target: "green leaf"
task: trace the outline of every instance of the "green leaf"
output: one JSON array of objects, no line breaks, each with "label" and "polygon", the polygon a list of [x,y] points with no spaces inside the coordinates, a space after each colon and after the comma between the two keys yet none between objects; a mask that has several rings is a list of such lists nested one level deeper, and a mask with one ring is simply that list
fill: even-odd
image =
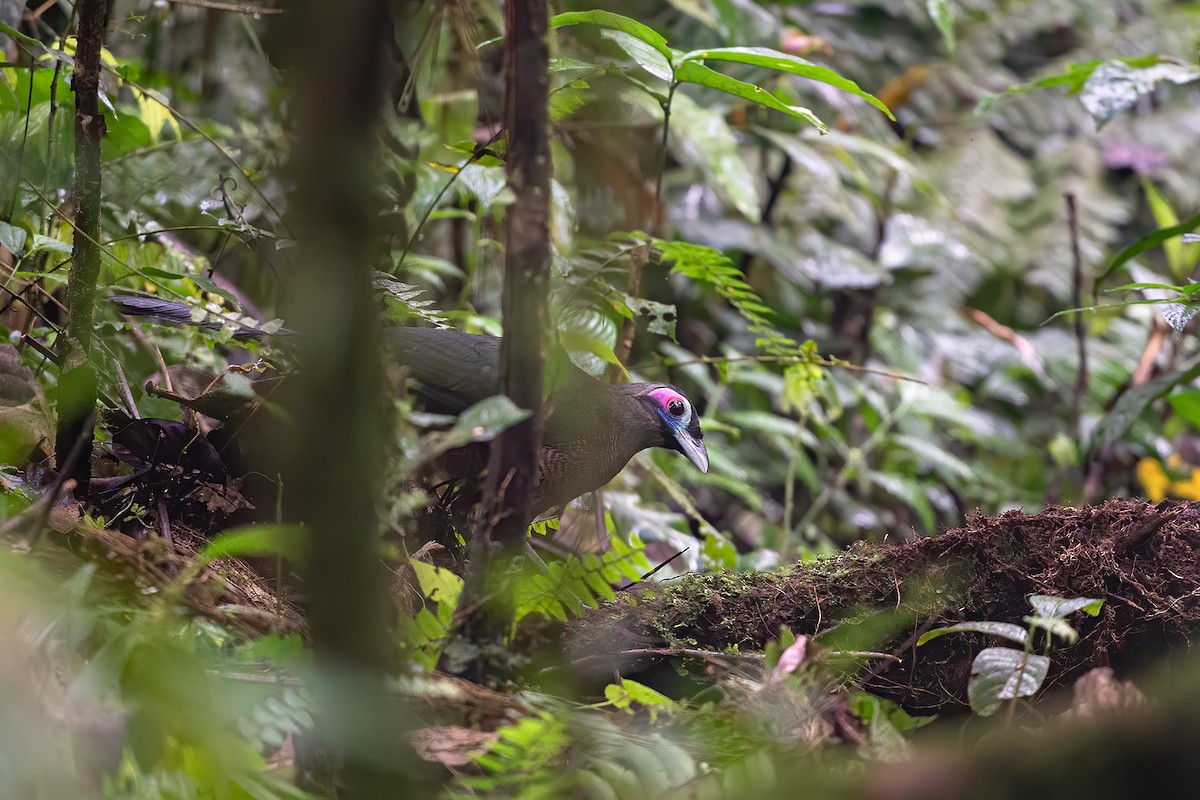
[{"label": "green leaf", "polygon": [[1103,599],[1082,597],[1064,598],[1037,594],[1028,596],[1028,600],[1036,615],[1043,618],[1063,618],[1077,612],[1082,611],[1092,617],[1097,616],[1103,604]]},{"label": "green leaf", "polygon": [[[976,114],[988,113],[1001,96],[1012,95],[1061,86],[1066,86],[1070,94],[1076,94],[1081,90],[1098,67],[1107,62],[1099,59],[1066,65],[1063,72],[1048,76],[1032,82],[1014,85],[1000,95],[987,95],[981,98],[976,108]],[[1140,67],[1151,66],[1159,61],[1159,55],[1146,56],[1116,59],[1129,66]]]},{"label": "green leaf", "polygon": [[1031,696],[1040,689],[1048,673],[1050,662],[1048,657],[1005,647],[990,647],[980,652],[973,661],[968,691],[969,702],[973,710],[981,716],[988,716],[995,712],[1004,700]]},{"label": "green leaf", "polygon": [[1073,644],[1078,638],[1078,633],[1065,619],[1054,617],[1049,618],[1033,616],[1028,616],[1023,619],[1030,626],[1031,632],[1034,628],[1046,631],[1048,635],[1054,636],[1069,644]]},{"label": "green leaf", "polygon": [[452,613],[458,601],[463,584],[463,579],[447,569],[441,568],[416,559],[409,559],[409,563],[415,574],[422,594],[427,598],[439,604],[439,617],[442,617],[443,605],[447,606]]},{"label": "green leaf", "polygon": [[422,441],[422,457],[427,460],[447,451],[471,443],[490,441],[506,429],[528,418],[530,414],[529,410],[518,408],[507,396],[497,395],[478,402],[467,409],[460,415],[452,429],[446,432],[431,434]]},{"label": "green leaf", "polygon": [[628,694],[631,699],[644,705],[674,708],[675,702],[670,698],[645,685],[629,679],[622,679],[620,685]]},{"label": "green leaf", "polygon": [[42,42],[35,38],[29,36],[4,23],[0,23],[0,32],[27,46],[33,47],[42,51],[50,50]]},{"label": "green leaf", "polygon": [[[593,305],[578,305],[566,309],[559,319],[557,329],[559,345],[566,353],[571,363],[594,377],[599,377],[606,373],[609,365],[618,363],[614,350],[619,332],[619,327],[609,314]],[[569,372],[547,369],[548,374],[554,374],[558,377],[569,379]]]},{"label": "green leaf", "polygon": [[979,653],[971,664],[971,682],[967,686],[967,698],[971,704],[971,709],[980,716],[991,716],[1003,701],[1023,697],[1030,697],[1040,689],[1050,670],[1050,658],[1011,648],[986,648]]},{"label": "green leaf", "polygon": [[756,223],[759,219],[761,203],[758,196],[757,179],[740,154],[735,134],[727,122],[722,110],[701,105],[682,93],[676,93],[672,102],[672,123],[669,131],[674,154],[682,163],[694,163],[705,175],[709,184],[749,222]]},{"label": "green leaf", "polygon": [[653,334],[665,336],[675,342],[676,334],[677,310],[675,305],[640,298],[628,297],[626,302],[633,313],[645,319],[648,331]]},{"label": "green leaf", "polygon": [[930,630],[920,636],[917,642],[917,647],[931,640],[950,633],[966,632],[988,634],[1002,637],[1023,645],[1028,644],[1028,634],[1024,627],[1012,623],[989,621],[979,621],[975,622],[965,622]]},{"label": "green leaf", "polygon": [[178,280],[187,279],[193,276],[177,272],[165,270],[160,268],[152,267],[145,267],[140,271],[144,275],[154,277],[164,280]]},{"label": "green leaf", "polygon": [[701,550],[701,555],[705,563],[713,569],[733,570],[737,563],[737,551],[732,542],[720,535],[710,534],[705,535]]},{"label": "green leaf", "polygon": [[789,105],[762,87],[739,80],[715,71],[695,61],[688,61],[681,64],[676,71],[676,79],[681,82],[687,82],[718,90],[807,121],[819,129],[821,133],[827,132],[829,128],[812,112],[806,108]]},{"label": "green leaf", "polygon": [[1200,389],[1188,389],[1171,394],[1167,399],[1175,414],[1189,423],[1195,428],[1200,429]]},{"label": "green leaf", "polygon": [[[1195,244],[1186,242],[1182,237],[1178,238],[1172,237],[1163,242],[1163,248],[1172,277],[1177,280],[1186,280],[1200,255],[1200,248]],[[1169,228],[1180,224],[1178,216],[1168,200],[1151,181],[1143,177],[1141,181],[1148,205],[1156,223],[1161,228]]]},{"label": "green leaf", "polygon": [[[756,47],[730,47],[691,51],[683,55],[677,73],[680,80],[689,80],[683,77],[683,65],[690,62],[709,61],[723,61],[761,67],[824,83],[865,100],[893,120],[895,116],[882,101],[861,89],[855,82],[844,77],[831,69],[792,55],[771,49]],[[823,129],[819,122],[812,123]]]},{"label": "green leaf", "polygon": [[70,243],[61,241],[52,237],[45,236],[41,234],[34,233],[31,247],[27,255],[43,251],[54,252],[68,254],[72,252],[72,247]]},{"label": "green leaf", "polygon": [[1194,359],[1181,370],[1158,377],[1124,393],[1094,429],[1088,448],[1093,451],[1107,443],[1121,439],[1132,425],[1147,409],[1156,400],[1170,392],[1175,386],[1189,382],[1200,376],[1200,362]]},{"label": "green leaf", "polygon": [[587,24],[627,34],[648,45],[664,57],[670,65],[675,52],[667,44],[666,39],[656,31],[640,22],[631,18],[607,11],[594,10],[585,12],[570,12],[558,14],[551,18],[549,25],[551,30],[578,24]]},{"label": "green leaf", "polygon": [[[653,47],[640,40],[621,31],[609,30],[601,30],[600,37],[611,41],[627,54],[637,65],[654,77],[669,84],[673,81],[673,68],[669,60],[663,56]],[[661,102],[665,101],[665,96],[661,92],[642,83],[626,71],[625,77]]]},{"label": "green leaf", "polygon": [[1122,291],[1145,290],[1159,290],[1172,291],[1183,295],[1185,287],[1181,286],[1162,283],[1146,282],[1134,282],[1115,287],[1109,291],[1115,292]]},{"label": "green leaf", "polygon": [[631,705],[632,699],[628,692],[620,684],[608,684],[604,691],[606,699],[618,709],[626,709]]},{"label": "green leaf", "polygon": [[26,230],[20,227],[4,221],[0,221],[0,245],[7,249],[14,254],[20,254],[25,242],[27,238],[27,234]]},{"label": "green leaf", "polygon": [[1097,286],[1118,269],[1141,254],[1162,244],[1169,239],[1188,233],[1200,227],[1200,213],[1176,225],[1160,229],[1141,238],[1120,252],[1110,263],[1106,270],[1096,281]]},{"label": "green leaf", "polygon": [[956,40],[954,30],[954,11],[947,0],[926,0],[927,11],[941,35],[948,54],[953,57],[956,50]]},{"label": "green leaf", "polygon": [[926,488],[921,482],[914,478],[889,472],[872,470],[869,475],[870,481],[891,496],[905,503],[918,517],[925,531],[930,534],[936,533],[936,511],[929,499]]},{"label": "green leaf", "polygon": [[280,555],[293,560],[300,560],[308,550],[308,533],[302,526],[276,525],[252,525],[232,529],[224,532],[208,542],[196,555],[196,560],[202,563],[225,557],[256,557]]}]

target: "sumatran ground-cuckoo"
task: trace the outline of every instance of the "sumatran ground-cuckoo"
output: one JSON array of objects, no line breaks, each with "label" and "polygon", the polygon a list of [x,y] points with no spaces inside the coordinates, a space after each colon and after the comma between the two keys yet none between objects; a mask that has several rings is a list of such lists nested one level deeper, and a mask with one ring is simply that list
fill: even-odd
[{"label": "sumatran ground-cuckoo", "polygon": [[[543,440],[531,509],[537,515],[609,483],[639,451],[656,446],[681,452],[704,473],[710,466],[697,411],[678,388],[664,383],[606,384],[571,366],[564,379],[557,381],[546,401]],[[406,367],[419,385],[418,392],[434,409],[454,415],[499,392],[500,338],[445,329],[395,327],[383,330],[383,340],[393,360]],[[221,323],[196,319],[191,306],[138,296],[120,296],[111,299],[122,313],[201,327],[219,327]],[[248,326],[235,333],[235,338],[252,339],[263,337],[264,331]]]}]

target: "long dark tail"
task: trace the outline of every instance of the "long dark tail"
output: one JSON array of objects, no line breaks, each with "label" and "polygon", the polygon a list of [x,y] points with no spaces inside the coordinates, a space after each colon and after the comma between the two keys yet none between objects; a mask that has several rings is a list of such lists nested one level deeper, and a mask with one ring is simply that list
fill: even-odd
[{"label": "long dark tail", "polygon": [[241,341],[261,340],[269,335],[276,336],[295,335],[295,331],[284,328],[269,332],[255,326],[221,318],[207,313],[197,316],[197,308],[188,304],[140,295],[116,295],[107,299],[120,313],[132,316],[147,318],[168,324],[186,326],[215,331],[228,324],[236,325],[232,338]]}]

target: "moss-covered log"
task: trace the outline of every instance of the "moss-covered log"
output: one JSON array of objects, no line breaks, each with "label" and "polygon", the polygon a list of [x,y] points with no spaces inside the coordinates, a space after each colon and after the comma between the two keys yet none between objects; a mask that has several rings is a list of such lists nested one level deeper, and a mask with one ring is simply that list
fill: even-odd
[{"label": "moss-covered log", "polygon": [[936,626],[968,620],[993,620],[1020,624],[1029,611],[1029,594],[1102,598],[1105,604],[1098,617],[1073,619],[1080,636],[1075,643],[1054,646],[1049,684],[1065,684],[1094,666],[1109,665],[1125,671],[1186,643],[1200,616],[1200,503],[1113,501],[1089,508],[1053,508],[1032,516],[1014,511],[997,518],[975,516],[966,527],[901,545],[877,547],[859,545],[843,554],[769,573],[691,575],[637,598],[612,605],[574,627],[571,650],[575,663],[596,668],[595,677],[644,674],[672,658],[651,651],[666,647],[722,651],[760,649],[786,625],[799,634],[820,634],[822,642],[839,649],[883,651],[899,660],[877,659],[863,667],[857,678],[866,688],[921,713],[964,705],[972,659],[983,645],[1000,643],[976,634],[944,636],[916,648],[919,634]]}]

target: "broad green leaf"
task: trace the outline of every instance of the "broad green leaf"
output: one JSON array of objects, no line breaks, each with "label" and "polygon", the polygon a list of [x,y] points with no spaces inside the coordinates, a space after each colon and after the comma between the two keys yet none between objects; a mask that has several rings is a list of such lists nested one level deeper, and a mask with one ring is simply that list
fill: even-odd
[{"label": "broad green leaf", "polygon": [[895,498],[905,503],[918,516],[925,531],[929,534],[936,533],[936,512],[926,493],[926,489],[918,480],[907,476],[872,470],[869,475],[871,482]]},{"label": "broad green leaf", "polygon": [[995,712],[1005,700],[1031,696],[1040,689],[1048,673],[1050,662],[1048,657],[1005,647],[990,647],[980,652],[973,661],[968,691],[969,702],[973,710],[981,716],[988,716]]},{"label": "broad green leaf", "polygon": [[70,243],[61,241],[55,238],[36,233],[34,233],[31,247],[27,255],[37,252],[44,251],[62,253],[67,254],[71,253],[72,247]]},{"label": "broad green leaf", "polygon": [[609,315],[591,306],[577,306],[566,311],[560,318],[558,326],[558,342],[576,367],[596,377],[608,371],[608,365],[619,365],[614,349],[620,328]]},{"label": "broad green leaf", "polygon": [[[648,73],[656,78],[669,84],[673,78],[673,68],[669,60],[658,52],[654,47],[635,37],[621,31],[611,30],[603,30],[600,35],[615,44],[629,56],[634,62]],[[658,92],[649,92],[657,97]]]},{"label": "broad green leaf", "polygon": [[284,525],[250,525],[226,531],[209,541],[196,555],[196,560],[202,563],[225,557],[256,557],[280,555],[293,560],[301,559],[308,548],[308,533],[303,527]]},{"label": "broad green leaf", "polygon": [[569,12],[556,15],[550,19],[549,28],[554,29],[579,24],[587,24],[627,34],[647,44],[664,57],[670,65],[674,53],[661,34],[640,22],[629,17],[606,11],[594,10],[585,12]]},{"label": "broad green leaf", "polygon": [[694,164],[704,173],[710,185],[747,220],[753,223],[758,222],[761,208],[757,187],[757,179],[740,154],[736,138],[721,109],[703,106],[682,93],[676,93],[672,102],[670,134],[673,152],[681,162]]},{"label": "broad green leaf", "polygon": [[138,107],[140,116],[147,128],[152,142],[157,143],[160,138],[163,126],[169,127],[175,136],[176,141],[183,141],[183,135],[181,126],[171,109],[169,100],[160,92],[153,90],[135,90],[134,92]]},{"label": "broad green leaf", "polygon": [[807,121],[824,133],[829,129],[813,112],[806,108],[789,105],[762,87],[736,79],[715,71],[693,60],[684,62],[676,69],[676,79],[682,82],[688,82],[718,90]]},{"label": "broad green leaf", "polygon": [[1120,252],[1110,263],[1107,269],[1096,281],[1097,286],[1106,279],[1115,271],[1137,256],[1162,244],[1169,239],[1188,233],[1200,227],[1200,213],[1176,225],[1158,230],[1141,238]]},{"label": "broad green leaf", "polygon": [[1200,389],[1188,389],[1171,394],[1167,399],[1176,415],[1190,423],[1194,427],[1200,430]]},{"label": "broad green leaf", "polygon": [[[409,563],[417,578],[422,594],[427,598],[439,604],[438,616],[444,622],[448,622],[458,601],[464,581],[452,572],[416,559],[410,559]],[[443,613],[447,608],[449,613]]]},{"label": "broad green leaf", "polygon": [[[1185,237],[1171,237],[1162,243],[1172,278],[1179,280],[1186,280],[1200,256],[1200,246],[1187,241]],[[1179,225],[1180,221],[1174,209],[1166,198],[1152,182],[1143,177],[1142,184],[1148,204],[1156,224],[1161,228],[1169,228]]]},{"label": "broad green leaf", "polygon": [[931,640],[950,633],[969,632],[999,636],[1023,645],[1028,644],[1028,633],[1022,626],[1011,623],[991,621],[979,621],[975,622],[965,622],[938,628],[928,631],[920,636],[917,642],[917,647]]},{"label": "broad green leaf", "polygon": [[1082,597],[1065,598],[1043,595],[1029,595],[1028,600],[1036,615],[1045,618],[1064,618],[1079,611],[1083,611],[1090,616],[1094,617],[1098,615],[1103,603],[1102,599]]},{"label": "broad green leaf", "polygon": [[141,271],[143,275],[158,278],[164,280],[181,280],[191,278],[192,276],[177,272],[154,267],[144,267]]},{"label": "broad green leaf", "polygon": [[1176,372],[1166,374],[1134,388],[1123,394],[1096,427],[1093,432],[1089,445],[1091,452],[1107,443],[1121,439],[1129,428],[1146,410],[1152,403],[1172,390],[1175,386],[1187,383],[1200,376],[1200,362],[1192,360]]},{"label": "broad green leaf", "polygon": [[629,679],[623,679],[620,685],[634,701],[647,705],[666,707],[671,708],[675,706],[675,702],[670,698],[645,685]]},{"label": "broad green leaf", "polygon": [[711,569],[728,570],[736,569],[737,559],[737,552],[733,543],[723,536],[718,534],[707,533],[704,538],[701,550],[703,560]]},{"label": "broad green leaf", "polygon": [[1183,286],[1160,283],[1148,282],[1134,282],[1115,287],[1110,291],[1114,292],[1121,291],[1144,290],[1162,290],[1171,291],[1182,294],[1185,291]]},{"label": "broad green leaf", "polygon": [[704,0],[667,0],[671,6],[678,11],[695,19],[712,30],[718,30],[717,20],[710,11],[708,2]]},{"label": "broad green leaf", "polygon": [[692,51],[683,55],[679,68],[680,80],[685,80],[682,74],[683,65],[689,62],[710,61],[723,61],[761,67],[824,83],[865,100],[894,120],[894,115],[882,101],[861,89],[855,82],[840,75],[830,68],[815,64],[804,59],[771,49],[755,47],[732,47]]},{"label": "broad green leaf", "polygon": [[25,229],[7,222],[0,221],[0,245],[15,254],[20,254],[27,237],[27,233]]},{"label": "broad green leaf", "polygon": [[422,439],[422,457],[427,460],[447,451],[471,443],[490,441],[506,429],[528,418],[530,414],[529,410],[518,408],[507,396],[497,395],[478,402],[467,409],[459,416],[454,426],[448,432],[431,434]]}]

